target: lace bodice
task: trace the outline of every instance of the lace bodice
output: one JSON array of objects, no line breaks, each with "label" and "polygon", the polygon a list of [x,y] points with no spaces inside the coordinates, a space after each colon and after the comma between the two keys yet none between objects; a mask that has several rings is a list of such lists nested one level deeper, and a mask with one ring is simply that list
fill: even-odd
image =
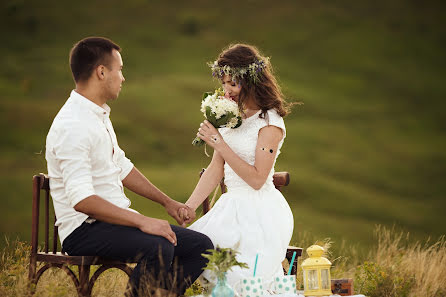
[{"label": "lace bodice", "polygon": [[[255,161],[255,150],[257,143],[259,130],[264,127],[270,125],[276,126],[282,129],[285,134],[279,144],[275,160],[273,166],[263,187],[274,187],[273,182],[274,166],[278,156],[286,135],[286,131],[283,119],[275,110],[268,110],[264,118],[259,118],[260,111],[248,118],[243,120],[242,125],[236,129],[224,128],[220,128],[219,131],[225,141],[238,156],[251,165],[254,165]],[[227,163],[224,164],[224,171],[225,183],[229,190],[235,188],[244,187],[251,188],[246,182],[237,175]]]}]

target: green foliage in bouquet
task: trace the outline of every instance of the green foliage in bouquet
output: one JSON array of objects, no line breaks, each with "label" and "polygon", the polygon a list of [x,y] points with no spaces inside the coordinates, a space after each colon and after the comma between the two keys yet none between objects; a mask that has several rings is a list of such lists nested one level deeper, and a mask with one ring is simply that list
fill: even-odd
[{"label": "green foliage in bouquet", "polygon": [[237,261],[236,256],[238,252],[230,248],[221,248],[217,245],[216,249],[212,249],[206,250],[210,253],[201,255],[209,260],[206,267],[204,269],[214,272],[218,278],[223,278],[225,273],[231,270],[233,266],[238,266],[242,268],[250,268],[246,263]]},{"label": "green foliage in bouquet", "polygon": [[[224,91],[220,88],[212,92],[205,92],[203,95],[201,109],[206,119],[216,128],[228,127],[233,129],[238,128],[242,124],[242,120],[238,106],[236,102],[224,97]],[[202,146],[205,142],[197,136],[192,143],[195,146]]]}]

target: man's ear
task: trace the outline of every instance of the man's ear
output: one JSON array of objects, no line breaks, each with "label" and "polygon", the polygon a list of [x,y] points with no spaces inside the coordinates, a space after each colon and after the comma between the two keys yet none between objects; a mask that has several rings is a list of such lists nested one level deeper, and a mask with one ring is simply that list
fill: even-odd
[{"label": "man's ear", "polygon": [[95,70],[96,76],[97,76],[99,80],[101,80],[105,78],[105,69],[104,65],[100,65],[96,67],[96,72]]}]

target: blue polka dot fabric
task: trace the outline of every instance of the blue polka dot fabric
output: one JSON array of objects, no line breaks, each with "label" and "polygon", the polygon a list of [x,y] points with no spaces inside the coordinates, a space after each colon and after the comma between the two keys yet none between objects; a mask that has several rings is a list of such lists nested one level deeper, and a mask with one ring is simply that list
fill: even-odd
[{"label": "blue polka dot fabric", "polygon": [[282,277],[276,277],[274,280],[275,289],[276,293],[281,294],[288,293],[292,293],[297,294],[296,283],[296,279],[295,275],[286,275]]},{"label": "blue polka dot fabric", "polygon": [[259,297],[264,296],[263,285],[263,279],[260,277],[249,277],[251,278],[246,278],[241,280],[240,285],[240,296],[243,297]]}]

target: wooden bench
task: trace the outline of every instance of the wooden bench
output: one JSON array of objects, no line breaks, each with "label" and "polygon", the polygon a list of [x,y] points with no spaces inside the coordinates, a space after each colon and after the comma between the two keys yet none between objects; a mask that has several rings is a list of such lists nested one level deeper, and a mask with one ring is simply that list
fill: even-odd
[{"label": "wooden bench", "polygon": [[[284,273],[288,273],[289,264],[292,258],[293,253],[296,252],[296,256],[295,260],[292,265],[291,275],[295,275],[297,271],[297,267],[298,259],[302,254],[302,248],[292,246],[288,246],[286,254],[286,258],[288,262],[288,266],[283,264]],[[273,182],[275,187],[281,192],[281,188],[288,185],[290,181],[290,176],[288,172],[276,172],[273,176]],[[202,204],[203,213],[205,214],[209,211],[212,206],[212,201],[207,197]],[[225,193],[227,189],[224,183],[224,178],[220,182],[220,187],[221,193]],[[205,170],[204,168],[200,173],[200,178]]]},{"label": "wooden bench", "polygon": [[[98,277],[106,270],[112,268],[117,268],[124,271],[129,277],[133,270],[127,263],[93,256],[70,256],[58,250],[58,229],[54,224],[56,220],[55,215],[50,227],[50,205],[49,200],[50,192],[49,179],[47,175],[41,174],[33,176],[33,192],[32,215],[32,230],[31,249],[29,271],[29,279],[31,283],[36,285],[44,272],[49,268],[56,267],[65,271],[72,280],[77,290],[79,297],[87,297],[91,296],[92,289]],[[39,237],[39,226],[40,204],[41,191],[45,192],[44,199],[44,247],[43,251],[38,251]],[[100,266],[90,278],[90,269],[91,265],[100,265]],[[70,267],[70,265],[78,266],[78,275],[76,275]],[[45,264],[37,270],[37,263]],[[50,238],[51,236],[52,249],[49,248]],[[52,228],[52,234],[49,233]]]},{"label": "wooden bench", "polygon": [[[50,222],[50,192],[49,179],[47,175],[41,173],[38,175],[33,176],[32,229],[31,247],[29,271],[29,279],[32,284],[36,285],[44,272],[50,268],[56,267],[65,271],[72,280],[76,288],[79,297],[90,297],[95,282],[100,275],[108,269],[113,268],[120,269],[130,276],[133,270],[127,263],[94,256],[70,256],[59,250],[59,246],[58,229],[55,225],[56,218],[54,215]],[[41,195],[43,190],[44,196],[44,237],[43,235],[44,246],[43,251],[38,251]],[[277,189],[289,184],[289,174],[286,172],[279,172],[274,175],[274,183]],[[286,255],[288,262],[289,262],[295,250],[297,258],[293,264],[292,274],[295,274],[297,270],[297,259],[302,255],[302,248],[289,246]],[[203,203],[203,210],[205,214],[210,208],[210,202],[208,197]],[[90,278],[91,265],[100,265]],[[78,275],[69,267],[72,266],[78,266]],[[226,190],[223,181],[220,184],[223,194]],[[38,269],[38,263],[44,264]],[[52,246],[50,249],[50,242]]]}]

